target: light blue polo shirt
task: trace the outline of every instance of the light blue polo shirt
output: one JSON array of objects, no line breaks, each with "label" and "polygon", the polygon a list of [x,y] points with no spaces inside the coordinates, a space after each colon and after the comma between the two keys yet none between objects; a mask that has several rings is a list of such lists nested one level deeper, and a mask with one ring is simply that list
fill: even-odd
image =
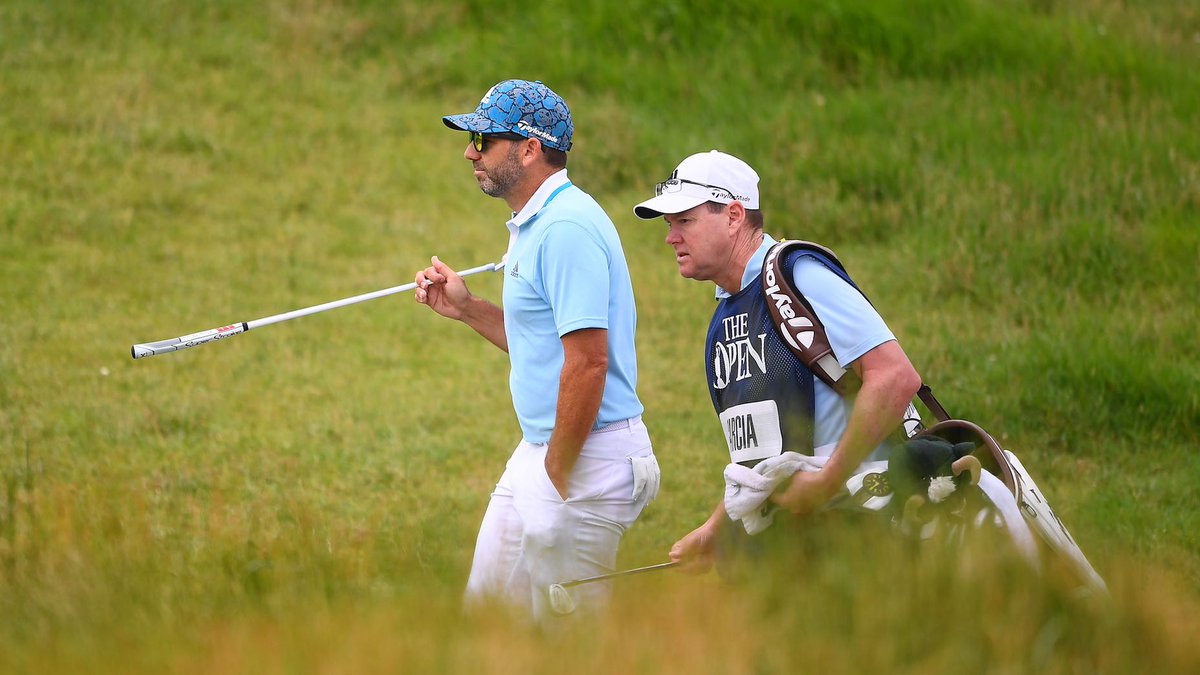
[{"label": "light blue polo shirt", "polygon": [[[820,262],[808,257],[801,257],[792,271],[795,286],[809,303],[825,328],[828,340],[839,365],[849,370],[851,363],[875,347],[896,339],[880,315],[861,293]],[[819,379],[814,378],[814,447],[836,443],[845,432],[853,403],[839,394]],[[762,243],[747,263],[739,290],[759,278],[767,252],[777,241],[764,233]],[[879,446],[870,459],[884,459],[885,446]],[[728,297],[730,293],[718,286],[716,292],[716,298]]]},{"label": "light blue polo shirt", "polygon": [[619,238],[612,221],[590,196],[569,182],[565,169],[547,178],[521,211],[508,222],[510,237],[503,288],[503,313],[510,360],[510,387],[513,404],[526,442],[548,443],[555,423],[560,375],[564,359],[561,336],[588,327],[608,330],[608,369],[602,401],[595,428],[640,415],[644,409],[636,394],[637,375],[635,345],[636,313],[630,276]]}]

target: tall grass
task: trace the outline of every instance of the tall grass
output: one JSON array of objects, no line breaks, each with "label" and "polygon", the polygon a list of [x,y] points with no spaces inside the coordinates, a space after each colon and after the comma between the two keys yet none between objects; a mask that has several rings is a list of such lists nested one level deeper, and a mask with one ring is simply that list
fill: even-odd
[{"label": "tall grass", "polygon": [[[1200,377],[1195,345],[1200,254],[1200,12],[1182,3],[1013,2],[597,3],[194,2],[16,2],[0,4],[0,514],[0,669],[46,672],[437,671],[862,671],[1186,672],[1195,669],[1200,557],[1195,506]],[[634,220],[629,209],[685,155],[717,146],[745,158],[761,172],[768,232],[821,241],[836,248],[951,412],[980,422],[1020,455],[1115,591],[1110,602],[1091,605],[983,550],[949,558],[908,552],[886,539],[828,542],[827,550],[749,589],[666,575],[619,585],[613,614],[547,635],[519,627],[502,610],[462,618],[457,603],[482,505],[518,432],[505,391],[505,358],[476,337],[399,297],[321,315],[169,356],[133,363],[128,346],[404,282],[433,252],[459,267],[496,259],[505,243],[503,204],[480,195],[439,115],[469,110],[492,82],[511,76],[543,79],[571,102],[578,128],[570,175],[609,209],[623,235],[639,301],[640,392],[664,473],[664,492],[625,540],[623,563],[657,562],[675,539],[702,521],[717,498],[723,450],[703,385],[700,342],[711,308],[711,288],[677,278],[658,225]],[[497,299],[501,280],[475,277],[476,292]]]}]

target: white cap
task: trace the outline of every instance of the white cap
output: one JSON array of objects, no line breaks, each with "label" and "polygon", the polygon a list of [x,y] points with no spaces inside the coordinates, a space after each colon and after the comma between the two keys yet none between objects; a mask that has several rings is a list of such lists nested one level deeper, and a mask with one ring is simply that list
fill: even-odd
[{"label": "white cap", "polygon": [[738,200],[746,209],[755,210],[759,209],[758,175],[747,163],[733,156],[716,150],[705,153],[698,153],[685,158],[672,174],[671,178],[657,185],[655,197],[637,205],[633,211],[640,219],[654,219],[664,215],[683,212],[709,201],[725,204]]}]

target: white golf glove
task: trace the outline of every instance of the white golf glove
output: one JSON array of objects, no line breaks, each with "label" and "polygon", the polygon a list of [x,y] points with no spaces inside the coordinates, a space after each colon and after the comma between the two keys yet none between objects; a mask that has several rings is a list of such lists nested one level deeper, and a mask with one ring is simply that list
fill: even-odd
[{"label": "white golf glove", "polygon": [[644,492],[647,496],[646,503],[655,499],[660,488],[661,472],[655,456],[652,454],[644,457],[630,457],[633,473],[634,482],[632,499],[636,501]]}]

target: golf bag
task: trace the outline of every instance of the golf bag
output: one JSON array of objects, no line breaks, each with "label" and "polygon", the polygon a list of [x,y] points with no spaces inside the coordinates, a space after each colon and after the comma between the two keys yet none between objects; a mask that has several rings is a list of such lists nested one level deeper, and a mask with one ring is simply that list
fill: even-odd
[{"label": "golf bag", "polygon": [[[869,481],[870,494],[877,496],[896,493],[902,499],[892,499],[893,507],[902,511],[897,520],[902,529],[921,537],[925,524],[918,512],[923,504],[956,490],[954,483],[979,486],[997,512],[996,519],[1008,513],[1015,545],[1029,556],[1052,555],[1064,560],[1082,585],[1094,592],[1105,593],[1107,588],[1015,454],[1001,447],[992,435],[973,422],[952,418],[924,383],[917,396],[937,421],[926,429],[915,406],[911,403],[905,415],[903,434],[889,460],[888,474]],[[786,239],[772,247],[766,256],[761,277],[773,322],[791,350],[815,375],[844,397],[857,390],[857,376],[838,365],[821,323],[806,300],[792,288],[792,270],[796,260],[805,255],[846,272],[844,267],[831,250],[810,242]],[[1020,534],[1025,527],[1037,533],[1038,544],[1023,545]],[[912,485],[920,484],[920,495],[915,492]]]}]

